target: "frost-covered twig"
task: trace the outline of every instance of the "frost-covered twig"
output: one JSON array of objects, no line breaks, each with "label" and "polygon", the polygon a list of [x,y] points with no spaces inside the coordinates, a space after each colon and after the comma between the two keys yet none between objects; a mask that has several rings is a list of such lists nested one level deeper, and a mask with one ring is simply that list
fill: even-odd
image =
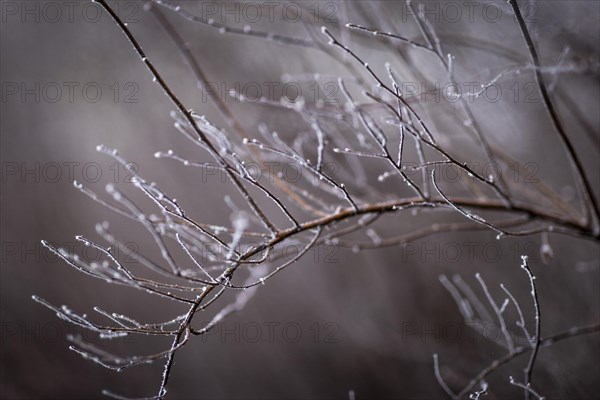
[{"label": "frost-covered twig", "polygon": [[[531,294],[534,306],[535,314],[535,332],[531,345],[533,349],[527,365],[524,371],[525,379],[525,386],[530,389],[531,383],[531,377],[533,369],[540,346],[541,336],[541,314],[535,280],[536,279],[529,266],[527,256],[522,256],[522,263],[521,268],[526,271],[529,278],[531,289]],[[526,399],[529,399],[529,390],[526,390]]]}]

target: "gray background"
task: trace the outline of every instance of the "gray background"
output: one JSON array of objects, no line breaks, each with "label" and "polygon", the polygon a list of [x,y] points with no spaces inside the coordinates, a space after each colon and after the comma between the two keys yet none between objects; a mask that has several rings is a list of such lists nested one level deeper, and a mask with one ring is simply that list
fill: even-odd
[{"label": "gray background", "polygon": [[[8,95],[2,99],[1,131],[2,181],[1,208],[2,236],[0,394],[2,398],[97,398],[103,388],[134,397],[155,394],[163,364],[137,367],[119,374],[86,361],[67,349],[66,334],[79,332],[30,299],[32,293],[91,315],[93,306],[133,315],[140,320],[157,321],[184,310],[174,305],[88,278],[52,258],[38,243],[43,239],[67,245],[77,233],[96,238],[94,223],[109,220],[112,229],[152,257],[158,256],[144,232],[74,190],[66,163],[72,163],[74,177],[100,193],[106,183],[114,182],[127,189],[122,168],[116,178],[112,160],[95,152],[97,143],[115,147],[137,164],[142,175],[157,182],[204,222],[228,221],[223,184],[202,178],[176,163],[152,158],[155,151],[172,148],[193,155],[185,138],[173,129],[169,113],[172,107],[107,14],[94,23],[82,17],[83,4],[77,6],[72,22],[65,15],[54,23],[48,18],[5,14],[9,3],[21,9],[40,2],[3,2],[0,65],[4,92],[7,82],[27,85],[78,82],[73,103],[65,91],[55,103],[42,93],[39,103],[32,96]],[[397,247],[354,254],[349,249],[337,248],[331,258],[309,255],[261,288],[242,313],[234,315],[208,339],[196,339],[177,355],[169,390],[172,398],[248,399],[252,398],[295,399],[347,398],[350,388],[358,398],[443,398],[433,373],[432,353],[439,353],[446,379],[455,388],[467,383],[481,368],[503,353],[501,348],[476,336],[471,339],[449,294],[438,282],[438,275],[458,273],[476,288],[474,273],[479,271],[500,299],[499,282],[510,287],[531,321],[531,307],[525,275],[518,267],[520,254],[529,254],[538,279],[544,332],[551,333],[599,321],[599,253],[597,243],[550,235],[555,256],[547,266],[539,258],[539,236],[497,241],[493,232],[438,235],[416,242],[417,255]],[[543,64],[555,64],[565,45],[571,47],[567,59],[590,66],[584,72],[561,74],[556,87],[580,112],[575,115],[557,95],[557,106],[598,193],[598,1],[537,1],[537,22],[533,24]],[[212,81],[225,83],[278,81],[283,73],[347,74],[320,52],[238,36],[224,35],[165,12],[186,39]],[[500,103],[476,102],[473,107],[480,123],[492,142],[517,159],[536,163],[538,176],[578,207],[566,158],[539,102],[529,103],[511,101],[508,81]],[[480,18],[451,22],[443,18],[435,24],[445,49],[455,55],[459,79],[490,80],[502,67],[528,63],[525,45],[511,16],[494,25]],[[541,352],[534,376],[534,386],[549,398],[590,398],[600,389],[597,335],[564,342]],[[184,62],[155,20],[138,2],[121,2],[121,12],[138,21],[128,24],[160,71],[187,105],[219,122],[215,108],[203,101]],[[390,23],[389,29],[419,39],[413,22],[403,23],[397,4],[348,1],[339,11],[341,19],[372,26]],[[282,111],[256,105],[232,104],[248,131],[255,132],[258,122],[268,122],[290,137],[298,121]],[[425,106],[433,124],[466,160],[480,157],[451,121],[453,110],[446,105]],[[383,75],[383,62],[398,63],[386,43],[363,35],[340,36],[335,24],[327,24],[338,37],[345,39]],[[508,384],[508,375],[522,376],[524,356],[496,372],[489,381],[493,392],[487,398],[514,398],[522,393]],[[402,219],[384,218],[377,229],[407,231],[434,222],[461,220],[450,212],[433,216],[423,213]],[[164,349],[168,342],[151,337],[107,343],[110,349],[123,354],[143,354]],[[300,325],[303,334],[297,343],[285,339],[277,327],[272,344],[267,338],[269,323]],[[262,338],[253,344],[243,333],[239,342],[224,330],[233,328],[261,326]],[[301,36],[306,35],[300,23],[258,23],[261,28]],[[467,242],[477,244],[473,259],[464,255],[454,260],[439,253],[450,242],[465,252]],[[81,88],[90,81],[103,88],[100,100],[92,103],[82,95]],[[463,44],[482,42],[510,50],[509,56],[479,51]],[[430,58],[411,52],[422,71],[436,73]],[[136,103],[125,103],[122,96],[129,81],[137,88]],[[450,323],[462,327],[458,340],[438,331]],[[501,253],[497,260],[481,249],[491,241]],[[407,326],[427,327],[425,334],[403,336]],[[115,103],[110,86],[117,82],[122,97]],[[90,162],[101,169],[102,177],[94,183],[95,168],[83,169]],[[322,334],[333,325],[335,341],[328,342]],[[61,176],[54,181],[51,163],[60,165]],[[198,4],[181,2],[182,6],[199,12]],[[533,82],[529,71],[521,80],[511,77],[516,82]],[[39,172],[21,176],[21,170],[37,168]],[[321,335],[315,341],[313,327],[318,325]],[[390,16],[389,21],[378,20],[383,13]],[[65,14],[65,2],[57,2]],[[207,322],[212,313],[198,319]]]}]

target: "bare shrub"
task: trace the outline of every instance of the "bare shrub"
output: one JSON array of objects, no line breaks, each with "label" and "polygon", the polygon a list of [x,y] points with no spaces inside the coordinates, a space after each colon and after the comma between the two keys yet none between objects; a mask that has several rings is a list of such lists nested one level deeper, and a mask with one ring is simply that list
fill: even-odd
[{"label": "bare shrub", "polygon": [[[135,271],[114,252],[127,246],[103,223],[97,224],[97,233],[108,245],[80,235],[76,240],[105,254],[103,262],[90,262],[43,241],[44,245],[73,268],[107,283],[129,287],[177,303],[183,311],[162,322],[146,322],[95,307],[98,319],[33,296],[63,319],[108,339],[131,335],[170,336],[171,346],[152,355],[117,356],[73,336],[71,350],[107,368],[119,371],[142,364],[164,361],[164,371],[154,398],[166,396],[176,354],[229,315],[242,310],[258,288],[321,243],[350,248],[354,251],[402,245],[441,232],[494,231],[498,239],[536,235],[543,237],[542,258],[549,261],[554,253],[547,239],[568,236],[597,243],[600,238],[598,206],[590,174],[576,150],[553,100],[562,94],[555,85],[561,74],[586,72],[587,67],[559,60],[555,65],[543,65],[527,23],[516,0],[500,8],[514,18],[525,43],[526,57],[495,44],[484,51],[507,52],[514,63],[504,65],[478,86],[462,91],[465,75],[477,67],[459,65],[434,26],[410,1],[405,8],[411,12],[406,33],[385,31],[387,6],[380,6],[381,26],[347,20],[321,27],[308,18],[301,23],[306,35],[298,36],[230,25],[192,13],[186,7],[155,0],[146,5],[184,58],[194,79],[219,113],[219,124],[187,106],[143,49],[139,40],[105,0],[97,1],[120,29],[173,107],[174,127],[193,144],[197,161],[169,150],[156,152],[156,158],[179,162],[186,168],[217,171],[225,176],[228,188],[219,187],[231,211],[231,218],[218,224],[202,222],[157,184],[142,176],[120,152],[102,145],[96,149],[121,164],[132,176],[132,183],[153,205],[142,205],[113,184],[107,187],[108,199],[76,181],[73,185],[86,196],[148,230],[160,253],[160,262],[138,253],[132,255],[146,270]],[[327,73],[335,79],[335,96],[323,98],[249,98],[247,93],[208,91],[210,81],[169,13],[183,23],[196,24],[255,46],[266,41],[320,57],[335,66],[333,72],[324,70],[313,76],[290,76],[286,79],[314,81],[321,92],[332,90],[319,81]],[[435,353],[432,373],[449,396],[479,398],[494,389],[484,380],[499,367],[526,353],[530,356],[522,378],[505,382],[524,389],[525,396],[543,397],[543,388],[536,387],[532,376],[538,351],[560,340],[599,331],[600,325],[574,327],[563,333],[545,335],[541,330],[541,314],[533,272],[524,256],[522,266],[530,282],[534,315],[533,328],[528,328],[520,304],[505,285],[500,286],[507,297],[498,304],[480,275],[476,275],[485,299],[481,301],[461,278],[439,279],[453,297],[466,322],[481,330],[485,324],[498,323],[503,334],[495,343],[507,351],[458,390],[445,381]],[[483,114],[491,109],[473,105],[500,81],[516,82],[524,74],[533,76],[549,126],[543,140],[557,140],[564,156],[563,169],[568,169],[578,193],[575,201],[566,200],[546,179],[530,179],[527,161],[514,158],[491,134]],[[286,116],[287,131],[274,131],[267,122],[251,126],[230,108],[230,96],[247,107],[274,109]],[[427,82],[445,82],[444,101],[428,104],[418,101],[422,93],[405,93],[410,77]],[[365,49],[372,45],[385,47],[391,62],[368,63]],[[193,324],[200,310],[214,310],[211,321],[202,327]],[[422,215],[410,230],[402,230],[403,221],[415,213]],[[504,316],[511,307],[519,315],[515,325]],[[224,307],[218,300],[232,291],[235,299]],[[518,326],[525,338],[514,338],[507,327]],[[311,9],[299,3],[308,16]],[[448,179],[448,170],[459,179]],[[104,394],[123,398],[109,390]]]}]

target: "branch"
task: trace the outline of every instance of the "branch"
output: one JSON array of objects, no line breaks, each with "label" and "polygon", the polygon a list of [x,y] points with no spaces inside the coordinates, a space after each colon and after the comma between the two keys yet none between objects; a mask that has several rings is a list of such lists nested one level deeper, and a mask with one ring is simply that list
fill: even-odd
[{"label": "branch", "polygon": [[[589,217],[589,209],[591,209],[592,214],[591,218],[587,218],[589,224],[597,234],[600,234],[600,227],[598,224],[598,220],[600,213],[589,179],[586,174],[582,163],[577,154],[564,128],[547,90],[541,70],[541,66],[535,45],[534,44],[526,24],[521,13],[516,0],[508,0],[514,12],[522,34],[525,40],[530,56],[535,67],[535,76],[545,107],[560,138],[562,143],[566,148],[568,157],[577,174],[578,187],[582,192],[586,213]],[[580,188],[583,184],[583,189]]]}]

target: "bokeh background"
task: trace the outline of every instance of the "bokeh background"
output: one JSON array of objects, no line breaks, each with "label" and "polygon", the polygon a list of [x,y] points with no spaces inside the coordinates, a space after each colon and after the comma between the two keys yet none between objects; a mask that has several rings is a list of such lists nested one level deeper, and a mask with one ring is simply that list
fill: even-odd
[{"label": "bokeh background", "polygon": [[[66,335],[82,333],[30,299],[33,294],[91,315],[93,306],[133,316],[142,321],[157,321],[184,311],[181,307],[123,288],[110,286],[74,271],[40,246],[42,238],[66,247],[74,246],[76,233],[96,238],[95,223],[109,220],[111,229],[149,257],[158,259],[157,252],[145,231],[90,200],[72,187],[74,178],[101,193],[109,182],[136,196],[127,183],[125,170],[94,150],[99,143],[119,149],[146,178],[157,182],[204,222],[230,221],[223,183],[170,161],[154,159],[155,151],[173,149],[194,157],[188,141],[173,128],[170,104],[114,23],[89,2],[2,1],[1,32],[2,97],[0,123],[2,175],[1,212],[1,304],[0,397],[5,398],[98,398],[103,388],[130,396],[151,396],[157,389],[163,364],[136,367],[122,373],[106,370],[68,350]],[[244,399],[346,399],[351,389],[357,399],[444,398],[433,372],[432,354],[438,352],[447,382],[455,389],[462,387],[487,364],[504,353],[502,348],[470,332],[437,276],[459,274],[481,295],[473,274],[479,271],[499,300],[499,282],[509,286],[532,322],[532,309],[527,278],[519,267],[521,253],[529,255],[538,280],[544,335],[599,321],[599,243],[550,234],[553,257],[545,262],[540,255],[541,236],[496,241],[494,232],[439,234],[405,246],[355,253],[347,248],[321,247],[261,287],[242,312],[231,316],[205,339],[197,338],[177,355],[169,390],[171,398]],[[557,107],[598,194],[599,58],[599,1],[536,1],[525,4],[534,17],[530,23],[543,65],[564,66],[560,74],[551,74]],[[539,94],[525,85],[534,81],[530,70],[500,81],[504,96],[497,104],[480,100],[472,103],[477,119],[493,144],[515,159],[535,165],[535,174],[577,209],[581,209],[567,160],[539,100]],[[166,16],[189,43],[209,79],[231,89],[237,83],[281,82],[284,75],[320,74],[336,76],[349,74],[323,52],[222,33],[165,11]],[[454,54],[458,80],[487,82],[506,68],[528,65],[529,59],[519,30],[504,1],[479,1],[471,18],[462,2],[425,2],[445,50]],[[275,19],[252,22],[252,27],[302,37],[323,24],[383,74],[383,63],[390,62],[409,80],[420,82],[403,68],[413,62],[426,77],[441,73],[429,56],[339,28],[348,21],[395,32],[419,40],[418,31],[402,2],[351,1],[303,3],[301,10],[316,9],[334,19],[300,22],[280,17],[283,5],[274,5]],[[591,398],[600,390],[599,339],[597,334],[565,341],[541,351],[534,375],[534,386],[548,398]],[[222,125],[219,113],[201,93],[176,48],[141,1],[111,1],[178,96],[191,108]],[[479,160],[476,148],[457,128],[455,108],[434,101],[420,105],[444,142],[467,160]],[[256,133],[258,124],[264,121],[290,139],[303,121],[286,111],[257,104],[228,103],[248,132]],[[384,218],[377,230],[406,232],[435,223],[461,220],[454,213],[421,213],[401,218]],[[522,391],[508,384],[508,375],[521,376],[526,359],[522,356],[490,376],[490,398],[516,398]],[[122,354],[146,354],[166,348],[166,339],[129,338],[107,342],[108,348]],[[237,2],[177,2],[198,15],[211,3],[220,10]],[[242,27],[249,21],[234,11],[226,16],[228,24]],[[374,187],[388,195],[394,190],[371,177]],[[545,205],[545,199],[524,196],[530,201]],[[197,320],[208,322],[214,310]],[[462,12],[459,19],[453,15],[455,5]],[[457,337],[447,329],[460,326]],[[85,337],[98,344],[94,336],[85,332]],[[492,24],[489,16],[502,15]],[[460,256],[448,255],[458,247]]]}]

